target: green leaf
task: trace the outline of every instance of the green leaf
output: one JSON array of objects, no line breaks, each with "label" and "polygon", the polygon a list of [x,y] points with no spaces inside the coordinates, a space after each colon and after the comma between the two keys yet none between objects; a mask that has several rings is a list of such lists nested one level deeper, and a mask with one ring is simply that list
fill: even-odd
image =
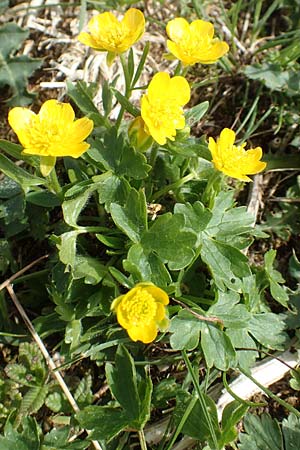
[{"label": "green leaf", "polygon": [[26,201],[35,205],[40,206],[47,208],[52,208],[58,206],[61,204],[60,200],[56,195],[51,192],[47,191],[38,191],[34,192],[31,192],[26,195]]},{"label": "green leaf", "polygon": [[[181,392],[177,395],[176,402],[176,406],[174,414],[175,423],[178,427],[180,421],[185,413],[191,400],[194,401],[194,405],[183,426],[182,431],[185,434],[203,443],[211,437],[211,431],[201,404],[198,400],[185,392]],[[209,396],[202,392],[203,399],[206,405],[207,413],[210,417],[216,436],[219,437],[220,431],[218,424],[217,409],[214,401]]]},{"label": "green leaf", "polygon": [[168,213],[157,217],[154,223],[151,227],[142,237],[141,244],[146,252],[154,252],[160,257],[162,261],[167,262],[170,270],[179,270],[187,266],[192,260],[194,256],[194,251],[193,249],[197,239],[197,236],[192,232],[185,230],[185,223],[184,216],[180,214],[174,214]]},{"label": "green leaf", "polygon": [[1,178],[0,189],[0,198],[5,199],[9,199],[17,195],[22,193],[22,189],[21,189],[20,185],[10,178],[5,176]]},{"label": "green leaf", "polygon": [[72,231],[64,233],[59,237],[59,242],[57,243],[57,247],[59,250],[59,257],[62,263],[66,265],[66,269],[67,271],[74,268],[76,263],[76,243],[78,235],[83,232],[79,230],[75,230],[77,231]]},{"label": "green leaf", "polygon": [[234,191],[221,191],[216,198],[213,206],[211,219],[207,227],[207,233],[211,236],[217,237],[219,240],[229,242],[234,237],[248,233],[253,232],[253,216],[247,211],[246,207],[234,207]]},{"label": "green leaf", "polygon": [[280,350],[280,349],[284,349],[284,345],[286,341],[287,336],[283,331],[285,327],[284,323],[279,316],[273,313],[261,313],[259,314],[254,314],[249,322],[248,326],[248,330],[256,340],[264,346],[268,348]]},{"label": "green leaf", "polygon": [[140,241],[142,233],[147,230],[147,209],[146,200],[145,196],[144,191],[136,191],[133,187],[129,193],[125,206],[122,206],[116,203],[112,203],[110,206],[110,210],[112,218],[115,223],[133,242],[137,243]]},{"label": "green leaf", "polygon": [[272,297],[282,305],[286,307],[289,299],[289,297],[287,293],[284,289],[279,283],[284,283],[284,280],[282,276],[278,271],[273,268],[273,264],[276,256],[276,250],[271,249],[264,255],[265,267],[265,271],[269,281],[270,285],[270,290]]},{"label": "green leaf", "polygon": [[283,442],[279,426],[277,421],[272,419],[270,415],[265,413],[260,417],[247,413],[244,419],[244,423],[245,433],[240,433],[239,437],[240,439],[240,443],[237,447],[241,450],[284,450]]},{"label": "green leaf", "polygon": [[102,164],[106,170],[110,170],[117,175],[130,177],[137,180],[146,178],[148,173],[151,168],[147,163],[144,155],[133,148],[125,141],[125,137],[121,134],[118,135],[116,128],[111,128],[104,136],[104,140],[96,139],[87,153],[93,160]]},{"label": "green leaf", "polygon": [[112,87],[111,89],[113,93],[123,108],[135,117],[140,116],[141,114],[140,110],[133,105],[129,100],[116,89]]},{"label": "green leaf", "polygon": [[4,436],[0,436],[0,448],[4,450],[40,450],[40,431],[36,422],[34,418],[28,417],[23,419],[22,424],[22,431],[20,432],[14,429],[11,423],[7,422],[4,429]]},{"label": "green leaf", "polygon": [[22,189],[26,191],[29,187],[38,185],[45,184],[45,180],[30,174],[30,173],[21,168],[16,165],[6,157],[0,154],[0,170],[7,176],[12,179],[16,182],[21,185]]},{"label": "green leaf", "polygon": [[238,433],[236,427],[237,423],[241,420],[247,411],[249,407],[235,400],[225,406],[222,415],[222,422],[221,420],[222,427],[221,436],[219,440],[219,444],[222,449],[228,443],[235,441]]},{"label": "green leaf", "polygon": [[229,337],[222,331],[214,325],[204,322],[201,335],[201,344],[207,366],[210,368],[215,367],[220,370],[225,371],[229,369],[230,367],[234,367],[236,363],[236,356],[235,351]]},{"label": "green leaf", "polygon": [[297,416],[293,413],[288,416],[288,418],[283,420],[282,423],[282,429],[284,440],[284,446],[285,450],[298,450],[300,447],[300,421],[299,417],[295,417]]},{"label": "green leaf", "polygon": [[239,294],[231,291],[227,292],[223,292],[217,291],[216,296],[216,302],[208,309],[207,314],[209,316],[215,316],[223,320],[224,325],[226,328],[241,329],[246,328],[251,317],[251,315],[244,304],[239,304],[240,298]]},{"label": "green leaf", "polygon": [[185,114],[185,116],[186,122],[189,127],[191,127],[199,121],[204,115],[207,111],[209,106],[209,102],[208,101],[204,101],[204,102],[198,104],[189,109]]},{"label": "green leaf", "polygon": [[58,392],[54,392],[54,393],[49,394],[47,398],[45,400],[45,405],[51,410],[56,413],[63,411],[63,397],[62,393]]},{"label": "green leaf", "polygon": [[107,269],[104,264],[97,259],[92,257],[76,256],[72,273],[74,280],[84,278],[84,283],[95,285],[99,283],[104,277],[107,273]]},{"label": "green leaf", "polygon": [[150,281],[156,285],[162,287],[166,286],[171,282],[171,278],[169,273],[165,266],[161,260],[156,254],[152,253],[145,252],[143,248],[140,244],[136,244],[130,247],[127,257],[123,262],[123,268],[134,276],[135,282],[146,281]]},{"label": "green leaf", "polygon": [[93,177],[94,181],[98,183],[98,189],[99,201],[102,205],[103,202],[107,211],[109,211],[111,203],[115,203],[124,204],[129,194],[131,188],[129,183],[123,178],[118,177],[110,172],[107,172],[99,176]]},{"label": "green leaf", "polygon": [[85,206],[93,192],[99,188],[98,184],[90,181],[84,181],[79,183],[78,183],[73,187],[66,191],[65,196],[65,200],[62,205],[65,222],[69,225],[73,227],[77,228],[77,221],[80,214],[82,210]]},{"label": "green leaf", "polygon": [[63,427],[61,428],[54,428],[48,433],[44,437],[43,443],[40,450],[83,450],[90,446],[90,442],[86,440],[76,439],[76,441],[68,442],[71,434],[71,427]]},{"label": "green leaf", "polygon": [[70,321],[69,321],[66,327],[65,333],[65,337],[64,339],[65,343],[70,345],[70,350],[73,351],[79,345],[82,332],[82,325],[81,320],[74,319]]},{"label": "green leaf", "polygon": [[210,220],[212,215],[210,211],[204,207],[203,203],[196,201],[192,206],[190,203],[182,204],[177,203],[174,208],[174,213],[183,215],[185,219],[185,224],[186,228],[194,232],[198,236],[198,240],[196,246],[200,245],[201,239],[201,231],[205,230]]},{"label": "green leaf", "polygon": [[135,73],[134,77],[132,81],[131,87],[134,87],[139,79],[142,72],[144,68],[145,62],[150,48],[150,44],[149,41],[145,43],[142,55],[140,58],[138,66]]},{"label": "green leaf", "polygon": [[[256,349],[257,345],[253,338],[249,334],[248,330],[244,328],[238,329],[230,328],[226,330],[226,335],[230,338],[231,342],[235,348],[245,348]],[[255,351],[251,351],[241,350],[240,351],[236,350],[237,365],[248,370],[252,367],[259,355],[259,353]]]},{"label": "green leaf", "polygon": [[203,323],[193,315],[189,312],[185,310],[180,310],[178,314],[172,318],[169,330],[172,334],[170,338],[170,344],[173,350],[194,350],[198,346],[199,342],[200,332],[202,328]]},{"label": "green leaf", "polygon": [[260,64],[254,64],[250,66],[245,66],[244,72],[248,78],[261,81],[265,86],[271,90],[277,91],[284,92],[291,96],[298,95],[300,86],[300,79],[298,71],[293,68],[289,70],[284,70],[280,64],[264,63]]},{"label": "green leaf", "polygon": [[126,412],[131,420],[139,417],[139,398],[137,386],[137,377],[133,359],[125,347],[120,345],[116,351],[115,366],[109,363],[106,364],[106,376],[111,391],[113,395]]},{"label": "green leaf", "polygon": [[17,144],[1,139],[0,140],[0,148],[5,151],[8,155],[18,160],[22,160],[28,164],[36,168],[38,168],[40,163],[40,159],[38,156],[34,156],[26,155],[22,153],[23,148],[21,145]]},{"label": "green leaf", "polygon": [[215,282],[218,288],[222,291],[224,291],[226,287],[232,290],[232,291],[241,292],[242,284],[242,278],[250,275],[251,273],[248,264],[248,258],[237,249],[234,247],[211,238],[205,232],[203,235],[203,244],[201,250],[201,259],[207,264],[211,271]]},{"label": "green leaf", "polygon": [[29,31],[23,29],[14,23],[8,23],[0,28],[0,88],[10,86],[11,94],[7,104],[11,106],[24,106],[31,103],[35,95],[35,94],[27,92],[27,79],[36,69],[40,67],[42,63],[40,59],[33,59],[24,55],[15,57],[11,56],[20,46],[23,41],[28,37]]},{"label": "green leaf", "polygon": [[30,388],[23,397],[20,406],[18,410],[17,421],[18,423],[18,418],[22,417],[26,417],[26,416],[37,412],[43,405],[48,392],[48,385],[44,385],[42,386],[38,386]]},{"label": "green leaf", "polygon": [[84,406],[93,402],[92,383],[92,378],[91,374],[85,374],[85,375],[80,381],[79,385],[78,385],[74,394],[74,397],[80,407]]},{"label": "green leaf", "polygon": [[112,407],[92,406],[88,406],[78,413],[75,416],[78,421],[80,426],[91,431],[89,438],[97,440],[109,440],[118,435],[122,430],[128,426],[129,420],[128,414],[125,412]]},{"label": "green leaf", "polygon": [[21,193],[4,201],[0,205],[0,218],[4,218],[4,223],[7,225],[17,221],[23,221],[25,214],[25,205],[26,207],[25,197],[23,191]]},{"label": "green leaf", "polygon": [[92,113],[92,118],[96,127],[104,124],[104,118],[100,114],[93,101],[93,96],[91,91],[94,87],[93,85],[89,86],[85,82],[81,81],[77,81],[75,84],[71,82],[67,81],[68,94],[73,101],[85,115],[91,115]]},{"label": "green leaf", "polygon": [[291,258],[290,256],[289,263],[289,274],[300,283],[300,262],[294,250],[293,251]]},{"label": "green leaf", "polygon": [[109,386],[113,395],[124,409],[129,420],[130,427],[137,429],[142,429],[150,416],[150,412],[152,388],[152,384],[150,376],[147,374],[143,377],[137,375],[133,359],[126,348],[121,345],[119,345],[116,353],[115,366],[108,363],[106,365],[106,375]]}]

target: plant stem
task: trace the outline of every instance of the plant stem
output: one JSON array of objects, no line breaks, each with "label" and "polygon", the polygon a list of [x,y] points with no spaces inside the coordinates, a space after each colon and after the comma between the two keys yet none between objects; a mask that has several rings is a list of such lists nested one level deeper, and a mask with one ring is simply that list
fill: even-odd
[{"label": "plant stem", "polygon": [[152,197],[152,201],[154,201],[160,197],[164,194],[171,190],[175,189],[190,181],[195,178],[194,174],[191,173],[189,174],[177,181],[166,186],[160,190],[155,193]]},{"label": "plant stem", "polygon": [[138,430],[138,434],[141,447],[141,450],[147,450],[147,446],[144,433],[143,429],[139,431]]},{"label": "plant stem", "polygon": [[211,419],[209,415],[209,410],[206,402],[195,375],[195,373],[192,366],[190,361],[186,353],[183,349],[182,354],[183,358],[185,362],[187,369],[190,374],[191,375],[195,390],[198,396],[198,399],[200,404],[203,411],[204,416],[206,419],[207,425],[209,429],[210,435],[213,441],[215,449],[218,449],[218,443],[214,427]]},{"label": "plant stem", "polygon": [[298,417],[300,417],[300,412],[291,405],[283,400],[266,387],[261,384],[254,378],[245,370],[240,367],[239,366],[239,371],[242,373],[261,389],[264,393],[284,407],[289,411],[294,414]]},{"label": "plant stem", "polygon": [[60,183],[59,183],[55,167],[54,166],[50,173],[47,177],[48,185],[51,191],[55,193],[59,198],[61,201],[62,199],[62,189]]},{"label": "plant stem", "polygon": [[[130,85],[131,82],[129,74],[128,67],[127,63],[123,54],[120,54],[120,59],[124,75],[125,83],[125,96],[128,100],[130,95],[131,90]],[[116,122],[116,128],[118,129],[121,123],[125,109],[122,105],[118,116]]]}]

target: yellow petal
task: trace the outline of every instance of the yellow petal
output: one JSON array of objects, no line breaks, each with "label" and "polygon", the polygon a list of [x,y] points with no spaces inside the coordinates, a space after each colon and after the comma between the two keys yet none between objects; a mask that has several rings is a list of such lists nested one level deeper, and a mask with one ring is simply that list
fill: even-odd
[{"label": "yellow petal", "polygon": [[200,62],[204,64],[211,64],[215,63],[217,59],[221,58],[222,56],[228,52],[229,48],[228,44],[226,42],[222,41],[217,41],[219,42],[215,42],[212,46],[206,53],[202,55],[201,60]]},{"label": "yellow petal", "polygon": [[175,42],[180,42],[182,38],[188,35],[190,31],[190,27],[188,22],[183,18],[176,18],[168,22],[166,29],[167,35],[168,33],[169,38]]},{"label": "yellow petal", "polygon": [[116,17],[110,12],[105,12],[92,17],[88,24],[88,28],[91,34],[97,39],[97,38],[101,39],[101,36],[107,32],[112,30],[119,26],[121,24],[120,23]]},{"label": "yellow petal", "polygon": [[87,118],[88,117],[84,117],[79,119],[72,123],[70,129],[69,128],[70,139],[74,142],[80,143],[88,137],[92,131],[94,126],[93,121]]},{"label": "yellow petal", "polygon": [[63,129],[69,126],[73,121],[75,117],[74,111],[72,107],[69,103],[61,103],[54,99],[50,99],[52,100],[48,100],[41,106],[39,114],[41,121],[46,122],[51,126],[51,124],[59,125]]},{"label": "yellow petal", "polygon": [[125,14],[123,19],[122,21],[128,28],[130,30],[134,31],[136,35],[136,41],[143,34],[145,27],[145,21],[144,14],[139,10],[134,8],[130,8]]},{"label": "yellow petal", "polygon": [[120,303],[124,296],[125,295],[122,295],[114,299],[111,305],[110,309],[113,311],[117,311],[117,309]]},{"label": "yellow petal", "polygon": [[127,329],[130,325],[130,324],[127,319],[127,318],[122,309],[122,305],[120,304],[118,308],[116,310],[118,323],[124,328]]},{"label": "yellow petal", "polygon": [[147,94],[150,99],[155,99],[168,94],[169,87],[170,83],[170,77],[168,73],[164,72],[157,72],[153,77],[148,87],[148,92]]},{"label": "yellow petal", "polygon": [[157,303],[157,307],[156,314],[155,318],[156,322],[160,322],[165,318],[166,314],[165,306],[163,304],[159,303]]},{"label": "yellow petal", "polygon": [[169,302],[169,298],[166,292],[163,290],[154,285],[149,285],[148,287],[147,285],[147,290],[153,297],[157,301],[164,305],[167,305]]},{"label": "yellow petal", "polygon": [[223,148],[230,148],[234,145],[235,139],[235,133],[233,130],[226,128],[224,128],[221,133],[219,138],[218,145]]},{"label": "yellow petal", "polygon": [[171,97],[175,97],[178,102],[178,104],[182,106],[186,104],[190,99],[190,88],[189,84],[185,78],[181,76],[174,76],[170,81],[170,85],[168,95]]},{"label": "yellow petal", "polygon": [[209,140],[208,147],[213,157],[216,154],[217,150],[217,145],[215,141],[212,137],[209,137]]},{"label": "yellow petal", "polygon": [[99,44],[95,38],[90,34],[85,32],[81,32],[78,36],[78,40],[82,43],[92,48],[96,49],[100,51],[105,51],[105,49],[100,47],[99,48]]},{"label": "yellow petal", "polygon": [[37,115],[32,111],[27,108],[20,107],[16,107],[9,111],[8,120],[9,124],[14,131],[17,135],[19,140],[23,147],[26,147],[30,145],[31,138],[30,135],[30,123],[32,118]]},{"label": "yellow petal", "polygon": [[147,326],[142,325],[144,326],[141,327],[133,326],[127,329],[128,334],[130,338],[134,341],[138,341],[137,340],[141,341],[146,344],[152,342],[156,338],[157,334],[157,328],[154,322]]},{"label": "yellow petal", "polygon": [[176,44],[176,43],[169,40],[167,40],[167,46],[169,51],[178,59],[185,65],[190,65],[195,63],[194,58],[184,53],[182,49],[179,44]]},{"label": "yellow petal", "polygon": [[47,152],[49,156],[61,157],[68,156],[75,158],[77,158],[81,156],[85,151],[87,151],[90,146],[90,144],[84,142],[80,143],[65,142],[65,143],[62,142],[61,144],[55,143],[49,145],[48,152]]},{"label": "yellow petal", "polygon": [[214,31],[214,27],[212,23],[206,21],[200,20],[195,20],[197,21],[193,21],[190,25],[190,31],[192,35],[197,36],[197,35],[204,36],[208,36],[213,39]]}]

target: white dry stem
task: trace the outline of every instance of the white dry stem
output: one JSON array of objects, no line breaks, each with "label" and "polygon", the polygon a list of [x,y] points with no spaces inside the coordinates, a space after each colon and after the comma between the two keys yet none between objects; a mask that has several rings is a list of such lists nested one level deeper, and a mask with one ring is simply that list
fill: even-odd
[{"label": "white dry stem", "polygon": [[[80,411],[80,409],[77,404],[69,389],[51,357],[39,335],[38,335],[33,326],[25,311],[19,301],[14,291],[11,283],[9,283],[5,286],[15,306],[19,312],[21,316],[32,336],[39,348],[45,359],[51,374],[56,379],[65,395],[73,410],[76,413]],[[96,450],[103,450],[98,441],[92,440],[91,442]],[[88,429],[87,431],[88,435],[89,433]]]},{"label": "white dry stem", "polygon": [[262,189],[261,189],[263,182],[263,175],[261,174],[256,174],[253,179],[253,183],[251,183],[250,188],[249,196],[248,200],[247,211],[253,215],[253,227],[254,227],[257,220],[257,216],[258,214],[259,208],[262,202]]}]

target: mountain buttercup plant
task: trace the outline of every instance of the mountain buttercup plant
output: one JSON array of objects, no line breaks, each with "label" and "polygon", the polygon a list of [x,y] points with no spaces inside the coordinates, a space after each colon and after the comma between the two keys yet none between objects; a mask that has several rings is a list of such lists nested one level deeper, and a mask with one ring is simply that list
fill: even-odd
[{"label": "mountain buttercup plant", "polygon": [[[297,292],[287,289],[276,264],[276,250],[269,250],[258,262],[250,252],[255,239],[268,239],[261,228],[255,227],[252,212],[243,203],[252,186],[247,183],[253,175],[265,169],[261,148],[249,145],[260,133],[261,118],[255,121],[262,109],[257,99],[251,107],[252,116],[246,112],[247,98],[255,91],[237,63],[250,59],[250,47],[259,50],[255,42],[248,45],[246,59],[234,36],[230,37],[239,50],[220,60],[230,50],[211,23],[200,17],[201,2],[191,2],[184,8],[199,4],[198,20],[178,18],[160,23],[166,14],[153,15],[149,33],[159,24],[167,28],[169,54],[180,61],[170,63],[159,53],[160,45],[155,47],[155,66],[151,54],[157,35],[141,39],[135,52],[133,46],[146,30],[143,9],[127,8],[128,1],[115,13],[104,11],[112,2],[81,2],[81,13],[86,6],[99,9],[88,23],[87,32],[79,33],[79,41],[108,56],[108,63],[117,55],[116,65],[99,77],[99,83],[66,81],[68,103],[47,99],[37,114],[34,105],[30,109],[17,107],[9,111],[9,122],[21,145],[1,140],[0,167],[0,221],[0,272],[18,275],[12,287],[50,353],[57,353],[57,367],[53,366],[54,375],[61,372],[70,391],[62,390],[46,365],[35,364],[36,352],[20,344],[20,364],[0,365],[0,447],[14,449],[19,441],[29,450],[35,441],[42,449],[91,450],[112,450],[130,448],[172,450],[186,436],[195,440],[190,446],[218,450],[238,447],[236,426],[252,403],[237,398],[222,410],[216,395],[231,382],[229,377],[242,373],[251,375],[256,360],[287,348],[290,337],[297,338],[292,323],[298,327]],[[18,308],[11,308],[4,283],[0,298],[0,351],[12,347],[31,339],[21,321],[15,320]],[[168,431],[160,433],[160,423],[153,424],[160,442],[147,441],[147,427],[164,417],[168,420]],[[300,271],[296,253],[291,266],[296,281]],[[226,19],[238,18],[238,8],[244,2],[238,2]],[[43,437],[45,414],[47,427],[60,423]],[[153,7],[151,2],[144,3],[145,16]],[[234,102],[239,98],[244,103],[242,109]],[[205,65],[193,67],[187,78],[187,70],[196,63]],[[22,387],[11,393],[14,382]],[[298,197],[299,186],[290,192]],[[255,242],[255,252],[260,248],[260,242]],[[238,132],[228,129],[234,123]],[[233,183],[228,176],[242,181]],[[253,28],[242,31],[247,35]],[[254,2],[246,2],[251,9]]]},{"label": "mountain buttercup plant", "polygon": [[23,153],[29,155],[35,155],[40,156],[40,168],[42,175],[47,176],[53,168],[58,157],[70,156],[74,158],[80,157],[91,146],[84,140],[89,136],[93,129],[93,121],[85,117],[75,120],[75,114],[72,106],[68,103],[62,103],[52,99],[44,102],[38,114],[36,114],[28,108],[20,107],[16,107],[10,110],[8,117],[9,124],[17,135],[20,142],[23,147]]}]

